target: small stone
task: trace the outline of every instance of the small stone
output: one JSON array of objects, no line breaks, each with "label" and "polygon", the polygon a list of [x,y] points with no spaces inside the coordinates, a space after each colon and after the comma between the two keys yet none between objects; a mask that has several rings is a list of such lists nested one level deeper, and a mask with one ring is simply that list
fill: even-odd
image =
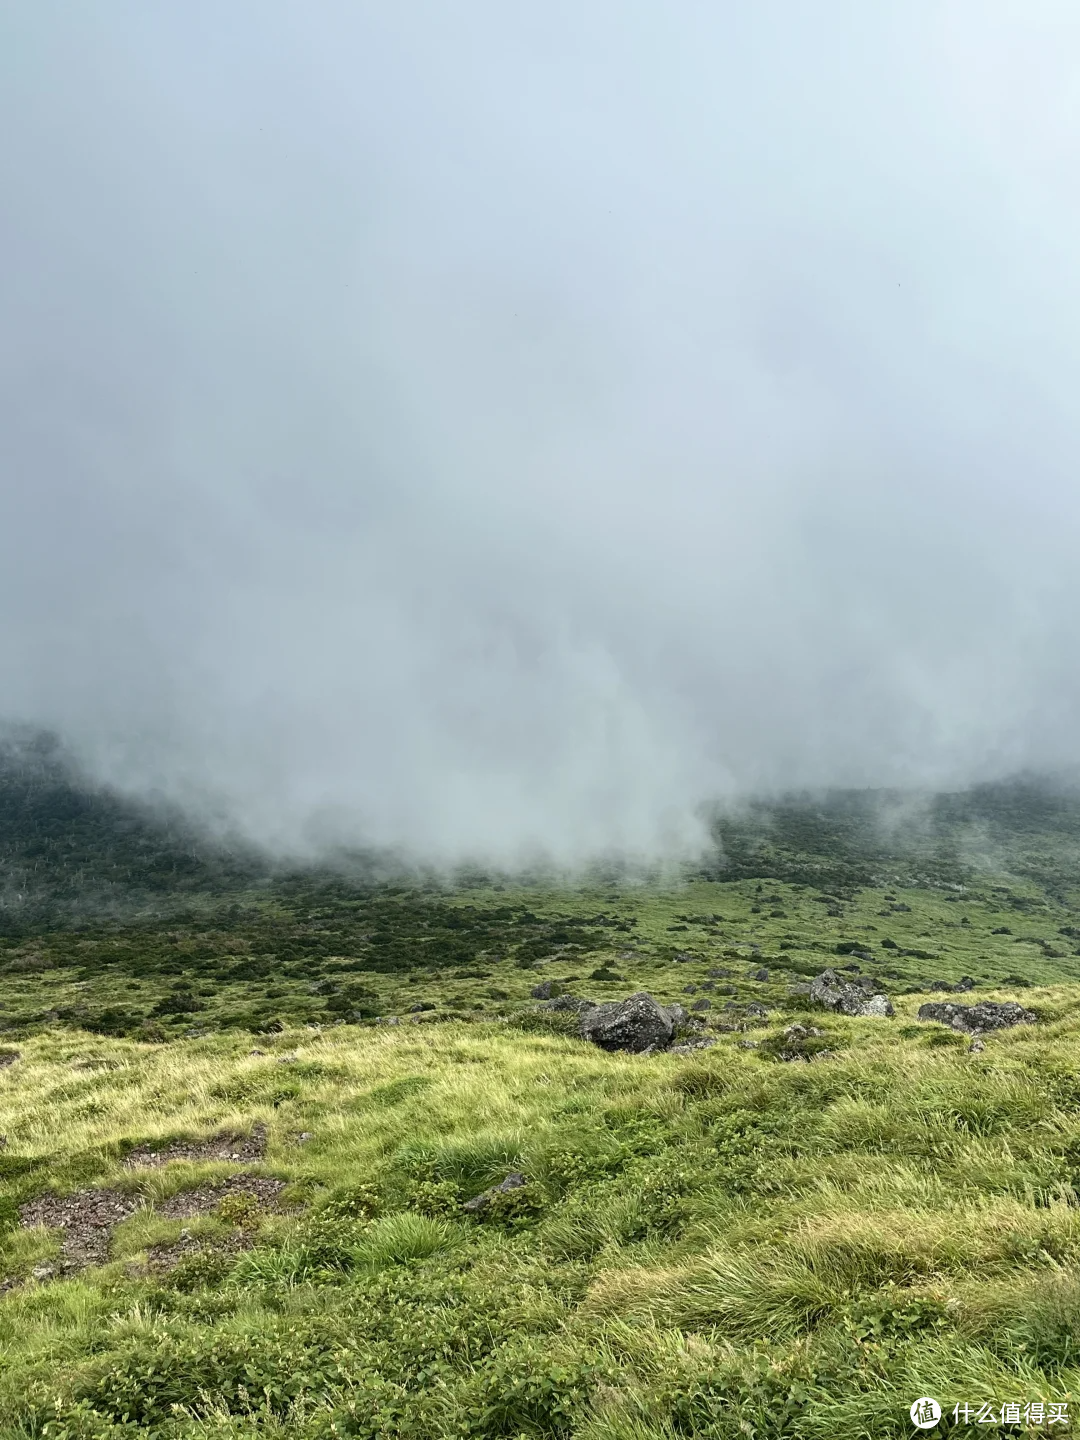
[{"label": "small stone", "polygon": [[519,1172],[510,1172],[503,1181],[469,1200],[464,1204],[463,1209],[469,1213],[478,1213],[488,1208],[496,1195],[509,1192],[524,1187],[527,1182],[525,1176]]},{"label": "small stone", "polygon": [[568,994],[563,994],[546,1001],[540,1008],[544,1010],[559,1012],[572,1012],[582,1014],[597,1007],[595,1002]]},{"label": "small stone", "polygon": [[712,1003],[710,1000],[703,998],[696,1001],[691,1008],[693,1012],[705,1012],[711,1009]]},{"label": "small stone", "polygon": [[762,967],[749,972],[749,978],[755,981],[763,983],[768,982],[769,978],[769,969]]},{"label": "small stone", "polygon": [[968,1048],[969,1053],[979,1053],[985,1050],[985,1041],[980,1038],[974,1038]]},{"label": "small stone", "polygon": [[758,1048],[758,1042],[746,1039],[743,1039],[737,1042],[737,1048],[748,1050]]}]

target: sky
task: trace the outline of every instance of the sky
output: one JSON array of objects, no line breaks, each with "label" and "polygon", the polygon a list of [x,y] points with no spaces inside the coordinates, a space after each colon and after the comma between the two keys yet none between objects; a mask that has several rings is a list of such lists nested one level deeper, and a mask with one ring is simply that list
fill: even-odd
[{"label": "sky", "polygon": [[797,786],[939,787],[1080,762],[1080,10],[1069,0],[665,0],[400,0],[187,0],[184,5],[0,0],[0,717],[57,729],[93,776],[133,793],[160,793],[274,847],[298,851],[341,842],[392,846],[435,863],[690,855],[703,843],[702,805]]}]

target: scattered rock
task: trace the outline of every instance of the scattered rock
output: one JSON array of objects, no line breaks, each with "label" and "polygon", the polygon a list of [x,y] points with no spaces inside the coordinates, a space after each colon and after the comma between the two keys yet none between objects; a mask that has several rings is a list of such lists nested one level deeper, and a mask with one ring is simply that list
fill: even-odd
[{"label": "scattered rock", "polygon": [[714,981],[706,981],[701,984],[699,988],[704,991],[712,992],[716,990],[716,986]]},{"label": "scattered rock", "polygon": [[314,1138],[313,1132],[299,1132],[295,1138],[297,1144],[304,1144]]},{"label": "scattered rock", "polygon": [[668,1054],[688,1054],[714,1046],[717,1042],[715,1037],[708,1036],[692,1037],[670,1046],[668,1050]]},{"label": "scattered rock", "polygon": [[764,967],[749,971],[749,978],[757,982],[766,983],[769,979],[769,970]]},{"label": "scattered rock", "polygon": [[590,1010],[597,1008],[595,1002],[568,994],[563,994],[546,1001],[540,1008],[546,1010],[560,1012],[570,1012],[582,1014]]},{"label": "scattered rock", "polygon": [[558,982],[551,980],[545,980],[530,988],[530,997],[541,1000],[549,1000],[558,986]]},{"label": "scattered rock", "polygon": [[827,1054],[827,1051],[815,1050],[808,1042],[820,1037],[823,1032],[816,1027],[795,1023],[786,1028],[782,1033],[779,1045],[775,1052],[778,1060],[785,1062],[810,1061],[818,1054]]},{"label": "scattered rock", "polygon": [[732,972],[728,969],[721,967],[713,967],[707,971],[709,979],[726,979],[731,977]]},{"label": "scattered rock", "polygon": [[985,1042],[980,1038],[974,1038],[968,1048],[969,1053],[979,1053],[985,1050]]},{"label": "scattered rock", "polygon": [[677,1021],[674,1017],[674,1011],[682,1011],[681,1005],[664,1009],[648,992],[639,992],[623,1000],[589,1008],[582,1016],[579,1030],[580,1036],[606,1050],[640,1052],[651,1046],[666,1046],[672,1039]]},{"label": "scattered rock", "polygon": [[744,1039],[737,1042],[737,1048],[746,1050],[750,1050],[758,1048],[758,1042],[747,1039]]},{"label": "scattered rock", "polygon": [[861,985],[842,979],[834,970],[826,969],[811,982],[809,999],[814,1003],[841,1014],[858,1017],[891,1016],[895,1013],[892,1004],[884,994],[878,993],[871,994]]},{"label": "scattered rock", "polygon": [[680,1003],[676,1003],[670,1006],[663,1007],[666,1011],[668,1017],[674,1027],[685,1025],[689,1017],[686,1009]]},{"label": "scattered rock", "polygon": [[395,1016],[384,1017],[380,1016],[376,1018],[376,1025],[399,1025],[400,1021],[399,1017]]},{"label": "scattered rock", "polygon": [[705,997],[696,1001],[691,1008],[693,1012],[703,1012],[711,1010],[712,1002]]},{"label": "scattered rock", "polygon": [[684,987],[683,993],[692,995],[696,993],[698,988],[695,984],[690,984]]},{"label": "scattered rock", "polygon": [[267,1127],[261,1123],[254,1126],[249,1135],[223,1133],[201,1140],[174,1140],[162,1143],[149,1143],[141,1145],[130,1151],[124,1159],[124,1166],[129,1169],[156,1168],[174,1161],[228,1161],[248,1163],[264,1158],[267,1144]]},{"label": "scattered rock", "polygon": [[919,1021],[936,1021],[959,1031],[977,1036],[986,1032],[1021,1024],[1031,1024],[1036,1022],[1036,1015],[1013,1001],[999,1002],[983,1001],[971,1006],[965,1006],[950,1002],[928,1002],[920,1007],[917,1017]]},{"label": "scattered rock", "polygon": [[963,993],[972,989],[976,983],[972,977],[965,976],[955,984],[941,979],[933,981],[928,987],[931,991],[938,992]]},{"label": "scattered rock", "polygon": [[433,1011],[438,1007],[432,1002],[420,1001],[409,1007],[409,1014],[416,1014]]},{"label": "scattered rock", "polygon": [[519,1172],[510,1172],[503,1181],[469,1200],[464,1204],[463,1208],[466,1212],[475,1214],[487,1209],[496,1195],[510,1192],[523,1187],[527,1184],[526,1177]]},{"label": "scattered rock", "polygon": [[21,1059],[21,1052],[13,1049],[0,1050],[0,1068],[4,1068],[9,1066]]},{"label": "scattered rock", "polygon": [[264,1056],[266,1052],[258,1048],[253,1048],[248,1052],[249,1056],[256,1057]]}]

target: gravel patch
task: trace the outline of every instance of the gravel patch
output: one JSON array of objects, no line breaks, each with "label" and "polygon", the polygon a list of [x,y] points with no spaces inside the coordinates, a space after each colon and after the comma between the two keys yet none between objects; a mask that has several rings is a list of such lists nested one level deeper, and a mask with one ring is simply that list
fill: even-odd
[{"label": "gravel patch", "polygon": [[249,1135],[223,1133],[201,1140],[177,1140],[158,1145],[146,1144],[136,1147],[124,1159],[124,1167],[130,1169],[156,1168],[175,1161],[203,1162],[208,1161],[219,1161],[247,1163],[264,1158],[267,1144],[267,1131],[265,1125],[260,1124],[255,1126]]}]

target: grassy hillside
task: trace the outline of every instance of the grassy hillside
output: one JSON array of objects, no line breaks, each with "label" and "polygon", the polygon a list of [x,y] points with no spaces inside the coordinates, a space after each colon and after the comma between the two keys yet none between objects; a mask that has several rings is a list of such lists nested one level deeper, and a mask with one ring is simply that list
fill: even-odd
[{"label": "grassy hillside", "polygon": [[[605,875],[561,889],[491,877],[405,886],[237,859],[84,784],[53,754],[32,763],[9,754],[3,820],[6,892],[15,896],[0,942],[0,1434],[25,1437],[250,1436],[641,1440],[911,1436],[910,1402],[934,1395],[947,1411],[935,1434],[986,1435],[986,1414],[953,1424],[953,1405],[1080,1405],[1080,1043],[1080,814],[1074,798],[1028,783],[943,798],[912,811],[893,797],[803,797],[717,819],[718,858],[666,887]],[[698,1010],[713,1048],[688,1054],[610,1055],[575,1038],[572,1017],[539,1009],[529,991],[540,982],[600,1001],[643,990]],[[915,1018],[933,983],[973,978],[964,1000],[1018,999],[1038,1017],[971,1050],[967,1036]],[[830,963],[870,974],[893,996],[894,1018],[854,1019],[808,1011],[802,983]],[[784,1060],[792,1022],[816,1026],[811,1059]],[[1044,1409],[1009,1433],[1074,1433]],[[525,1180],[472,1209],[467,1202],[517,1174]],[[180,852],[189,865],[175,885],[165,879]]]}]

